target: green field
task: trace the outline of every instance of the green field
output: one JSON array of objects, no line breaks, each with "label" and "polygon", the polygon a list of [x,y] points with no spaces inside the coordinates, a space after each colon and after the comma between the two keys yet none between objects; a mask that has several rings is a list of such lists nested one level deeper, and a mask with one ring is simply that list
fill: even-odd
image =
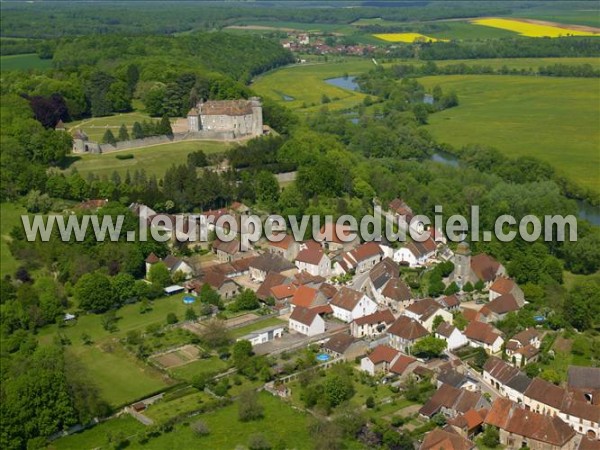
[{"label": "green field", "polygon": [[[331,110],[336,110],[350,108],[360,103],[366,95],[331,85],[324,81],[329,78],[341,77],[345,74],[354,75],[362,73],[375,67],[371,59],[358,59],[344,58],[337,61],[322,63],[308,63],[301,65],[289,66],[269,73],[256,79],[251,88],[259,94],[282,102],[286,106],[299,112],[313,112],[319,110],[322,106],[326,106]],[[331,102],[323,105],[321,101],[323,93],[330,98]],[[293,97],[291,101],[284,101],[284,96]]]},{"label": "green field", "polygon": [[459,147],[471,143],[479,143],[494,147],[511,157],[526,155],[534,156],[553,164],[557,171],[595,192],[600,192],[600,182],[597,169],[600,164],[600,136],[598,126],[600,122],[598,79],[550,78],[540,78],[520,76],[485,76],[455,75],[419,78],[420,82],[430,89],[439,84],[444,90],[456,90],[460,102],[459,106],[430,116],[428,130],[439,140]]},{"label": "green field", "polygon": [[[188,154],[194,151],[201,150],[207,154],[226,151],[232,144],[219,141],[182,141],[173,143],[161,144],[147,147],[103,154],[73,155],[69,158],[76,160],[64,170],[68,172],[74,167],[85,178],[89,172],[99,176],[105,175],[110,176],[115,170],[123,177],[128,169],[131,173],[138,169],[144,169],[147,175],[156,175],[161,178],[167,169],[174,164],[186,164]],[[130,154],[135,155],[133,159],[120,160],[116,158],[116,154]]]},{"label": "green field", "polygon": [[[120,127],[123,123],[128,129],[128,131],[131,135],[133,125],[136,121],[140,123],[144,121],[157,121],[161,118],[154,118],[140,111],[135,111],[128,113],[122,113],[111,116],[101,117],[96,117],[67,123],[66,127],[69,132],[73,132],[76,130],[83,130],[88,136],[91,141],[100,143],[107,129],[111,129],[116,138]],[[171,123],[175,122],[176,118],[171,118]]]},{"label": "green field", "polygon": [[249,325],[233,329],[232,332],[232,336],[235,338],[239,338],[245,335],[255,331],[273,326],[280,325],[287,326],[287,322],[280,319],[276,317],[271,317],[264,320],[259,321]]},{"label": "green field", "polygon": [[186,382],[191,382],[194,376],[203,373],[216,373],[222,371],[227,368],[227,364],[217,356],[213,356],[209,358],[197,360],[181,366],[175,367],[169,371],[178,379],[188,381]]},{"label": "green field", "polygon": [[[436,64],[441,67],[449,65],[458,64],[462,63],[468,66],[488,66],[494,69],[501,69],[504,65],[510,69],[530,69],[534,71],[538,70],[540,66],[547,66],[556,64],[573,65],[581,65],[588,64],[596,69],[600,69],[600,58],[584,57],[572,57],[570,58],[528,58],[484,59],[444,60],[435,61]],[[411,63],[411,61],[405,61],[405,63]]]},{"label": "green field", "polygon": [[20,218],[21,215],[26,213],[26,210],[20,206],[9,203],[2,203],[0,206],[0,274],[3,278],[6,275],[13,275],[18,267],[18,262],[12,255],[8,247],[8,242],[10,238],[9,234],[13,227],[21,223]]},{"label": "green field", "polygon": [[9,70],[28,70],[32,69],[43,70],[51,68],[52,64],[52,61],[47,59],[41,60],[37,54],[21,54],[19,55],[8,55],[0,57],[0,66],[2,71]]}]

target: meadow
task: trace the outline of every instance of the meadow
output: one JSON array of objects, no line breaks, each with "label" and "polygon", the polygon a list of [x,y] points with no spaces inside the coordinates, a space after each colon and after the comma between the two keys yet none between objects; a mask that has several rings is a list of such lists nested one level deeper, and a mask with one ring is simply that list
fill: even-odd
[{"label": "meadow", "polygon": [[[474,59],[452,60],[444,60],[434,61],[437,65],[441,67],[449,65],[462,64],[469,66],[487,66],[496,69],[500,69],[505,66],[509,69],[515,69],[519,70],[523,69],[528,70],[537,71],[540,66],[548,66],[558,64],[579,66],[578,65],[590,64],[596,70],[600,69],[600,58],[584,57],[549,57],[547,58],[512,58]],[[414,63],[414,61],[405,61],[406,64]]]},{"label": "meadow", "polygon": [[[123,177],[129,169],[131,174],[137,169],[144,169],[149,177],[152,173],[158,177],[163,176],[167,168],[174,164],[186,164],[188,154],[198,150],[203,150],[206,154],[226,151],[233,144],[220,141],[181,141],[110,153],[102,154],[72,155],[68,157],[73,161],[64,171],[68,172],[74,167],[84,178],[90,173],[100,176],[105,175],[110,176],[115,170]],[[129,154],[134,155],[133,159],[118,160],[115,156],[119,154]]]},{"label": "meadow", "polygon": [[[111,116],[101,117],[97,117],[70,122],[65,124],[68,131],[72,133],[77,130],[81,130],[85,132],[91,141],[100,143],[107,129],[111,130],[113,134],[117,137],[121,125],[125,125],[131,135],[133,124],[136,122],[142,123],[144,121],[157,121],[161,118],[154,118],[140,111],[136,111],[128,113],[121,113]],[[177,119],[171,118],[171,124]]]},{"label": "meadow", "polygon": [[33,54],[6,55],[0,57],[0,67],[2,71],[15,70],[22,70],[26,71],[31,69],[42,70],[49,69],[52,65],[52,61],[48,59],[40,59],[38,55],[33,53]]},{"label": "meadow", "polygon": [[[322,63],[309,63],[292,66],[276,70],[257,78],[251,87],[258,95],[269,97],[278,101],[283,101],[284,105],[301,113],[318,111],[323,106],[321,102],[323,94],[328,96],[331,101],[325,105],[331,110],[336,110],[350,108],[362,102],[366,95],[331,85],[324,81],[329,78],[340,77],[345,74],[354,75],[367,71],[376,66],[370,59],[358,58],[339,58],[341,59]],[[288,101],[284,101],[287,96]]]},{"label": "meadow", "polygon": [[576,182],[600,193],[600,182],[594,169],[600,165],[598,124],[600,120],[600,112],[597,107],[600,100],[597,79],[587,79],[513,76],[484,76],[455,75],[419,78],[420,82],[430,89],[439,84],[445,91],[453,90],[457,92],[460,106],[430,115],[428,129],[440,141],[458,147],[473,143],[478,143],[493,147],[512,157],[528,155],[537,157],[552,164],[557,170]]},{"label": "meadow", "polygon": [[15,226],[21,224],[20,217],[21,215],[26,213],[26,210],[21,206],[11,203],[2,203],[0,206],[0,274],[3,278],[6,275],[13,275],[17,269],[19,264],[17,260],[12,255],[8,247],[8,243],[10,239],[9,233]]},{"label": "meadow", "polygon": [[543,23],[532,23],[519,19],[491,18],[484,18],[472,20],[473,24],[512,31],[526,37],[552,37],[575,36],[598,36],[600,31],[592,31],[580,29],[576,26],[572,26],[559,24],[553,24],[549,22]]}]

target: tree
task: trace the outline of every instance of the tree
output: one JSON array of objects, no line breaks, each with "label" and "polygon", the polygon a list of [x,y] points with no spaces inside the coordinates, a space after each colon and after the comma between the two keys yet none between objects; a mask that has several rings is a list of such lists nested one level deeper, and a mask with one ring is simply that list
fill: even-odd
[{"label": "tree", "polygon": [[325,398],[330,407],[334,407],[351,398],[355,393],[351,378],[347,376],[342,376],[336,373],[329,373],[323,385]]},{"label": "tree", "polygon": [[191,307],[190,307],[186,309],[185,316],[185,320],[188,321],[193,321],[197,320],[198,316],[194,309]]},{"label": "tree", "polygon": [[208,427],[204,421],[200,420],[199,420],[189,425],[191,426],[190,427],[194,433],[196,435],[200,437],[206,436],[210,434],[210,431]]},{"label": "tree", "polygon": [[412,350],[412,354],[428,358],[432,358],[440,356],[446,348],[447,344],[445,340],[439,339],[432,335],[429,335],[419,340],[413,345]]},{"label": "tree", "polygon": [[494,448],[498,446],[500,442],[499,439],[499,433],[498,429],[494,426],[487,426],[482,434],[481,440],[483,444],[487,447]]},{"label": "tree", "polygon": [[112,286],[115,297],[121,305],[135,296],[135,278],[130,274],[125,272],[121,272],[113,277],[111,281]]},{"label": "tree", "polygon": [[132,135],[133,139],[141,139],[145,137],[143,129],[140,123],[136,121],[133,125],[132,130]]},{"label": "tree", "polygon": [[326,104],[331,102],[331,100],[326,94],[322,94],[321,98],[321,102],[322,104]]},{"label": "tree", "polygon": [[558,372],[556,370],[552,369],[544,369],[539,375],[539,377],[543,379],[556,385],[560,384],[562,380],[562,378]]},{"label": "tree", "polygon": [[271,450],[271,445],[263,433],[257,433],[250,436],[248,443],[248,450]]},{"label": "tree", "polygon": [[107,129],[104,134],[102,139],[102,143],[114,145],[116,145],[117,141],[115,137],[110,129]]},{"label": "tree", "polygon": [[148,277],[151,282],[163,288],[169,285],[171,281],[170,273],[166,265],[162,261],[157,263],[153,264],[150,268]]},{"label": "tree", "polygon": [[469,322],[463,314],[462,312],[457,312],[454,314],[453,321],[453,325],[461,331],[465,329]]},{"label": "tree", "polygon": [[157,128],[157,134],[162,135],[166,135],[171,136],[174,134],[173,133],[170,121],[168,116],[164,114],[160,121]]},{"label": "tree", "polygon": [[440,324],[444,322],[444,318],[442,316],[438,315],[437,314],[434,318],[432,325],[432,330],[436,330]]},{"label": "tree", "polygon": [[600,316],[600,282],[593,280],[585,280],[574,285],[565,298],[565,302],[564,306],[565,316],[569,323],[580,331],[585,331],[593,326]]},{"label": "tree", "polygon": [[167,315],[166,320],[167,324],[171,325],[177,323],[178,321],[178,319],[175,313],[171,312],[170,311]]},{"label": "tree", "polygon": [[220,296],[217,291],[212,288],[208,283],[202,285],[200,292],[200,300],[204,303],[208,303],[208,304],[220,307],[222,303]]},{"label": "tree", "polygon": [[94,272],[83,275],[77,282],[74,288],[74,296],[78,303],[79,307],[87,311],[100,312],[106,311],[115,305],[115,297],[110,279],[104,274],[98,272]]},{"label": "tree", "polygon": [[128,141],[130,138],[127,128],[124,124],[122,124],[119,130],[118,137],[119,141]]},{"label": "tree", "polygon": [[241,369],[247,362],[253,353],[252,348],[252,344],[248,341],[243,339],[236,342],[233,347],[232,352],[233,361],[236,368]]},{"label": "tree", "polygon": [[224,346],[228,344],[231,339],[227,328],[222,320],[215,319],[204,322],[204,328],[202,333],[201,338],[210,348],[216,348]]},{"label": "tree", "polygon": [[453,295],[459,292],[461,290],[460,289],[456,283],[457,282],[453,282],[445,289],[444,294],[448,296]]},{"label": "tree", "polygon": [[375,401],[373,397],[374,396],[368,396],[365,402],[366,407],[370,409],[374,408],[375,406]]},{"label": "tree", "polygon": [[484,282],[480,279],[475,283],[474,288],[477,292],[482,292],[485,286]]},{"label": "tree", "polygon": [[474,288],[473,284],[470,281],[466,283],[465,284],[462,289],[465,293],[469,293],[473,292]]},{"label": "tree", "polygon": [[243,310],[252,310],[257,309],[260,305],[258,298],[255,293],[255,292],[249,289],[244,289],[237,297],[232,307],[236,310],[240,311]]},{"label": "tree", "polygon": [[427,124],[428,118],[428,112],[427,107],[423,104],[418,104],[413,107],[413,113],[417,122],[422,125]]},{"label": "tree", "polygon": [[238,402],[238,417],[239,421],[244,422],[254,421],[263,418],[264,414],[264,407],[259,403],[257,394],[255,391],[251,390],[243,392],[239,397]]}]

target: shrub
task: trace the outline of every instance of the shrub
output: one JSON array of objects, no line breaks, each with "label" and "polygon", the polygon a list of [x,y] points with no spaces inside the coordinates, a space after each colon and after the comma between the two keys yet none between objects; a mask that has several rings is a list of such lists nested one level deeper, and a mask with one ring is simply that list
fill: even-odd
[{"label": "shrub", "polygon": [[208,435],[210,431],[206,423],[201,420],[199,420],[190,425],[190,427],[196,435],[200,437]]},{"label": "shrub", "polygon": [[134,155],[132,154],[118,154],[114,157],[116,157],[116,159],[123,160],[134,159]]}]

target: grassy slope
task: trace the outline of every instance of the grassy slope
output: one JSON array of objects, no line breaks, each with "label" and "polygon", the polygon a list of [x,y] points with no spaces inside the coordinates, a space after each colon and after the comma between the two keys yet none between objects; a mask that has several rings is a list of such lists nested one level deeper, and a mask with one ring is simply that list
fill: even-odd
[{"label": "grassy slope", "polygon": [[13,275],[18,267],[18,262],[11,254],[7,244],[8,240],[10,239],[9,234],[13,227],[20,224],[20,216],[26,213],[25,209],[17,205],[9,203],[2,203],[0,207],[0,275],[3,277],[8,274]]},{"label": "grassy slope", "polygon": [[[212,141],[184,141],[122,151],[115,153],[88,155],[72,155],[71,158],[75,161],[65,170],[68,171],[75,167],[84,178],[91,172],[100,176],[105,175],[110,176],[115,169],[123,177],[128,169],[132,173],[137,169],[144,169],[147,175],[154,174],[161,177],[172,164],[181,164],[187,162],[187,155],[193,151],[202,150],[206,153],[214,153],[224,151],[229,148],[232,144],[224,142]],[[134,154],[134,159],[120,160],[115,157],[119,154]]]},{"label": "grassy slope", "polygon": [[[134,122],[153,121],[155,122],[161,119],[151,117],[143,112],[137,111],[128,113],[122,113],[111,116],[101,117],[96,117],[67,123],[66,126],[69,131],[73,132],[78,129],[83,130],[89,137],[91,141],[100,142],[107,129],[111,129],[112,132],[117,138],[119,129],[122,124],[126,125],[130,134],[131,134]],[[171,118],[172,123],[177,119]]]},{"label": "grassy slope", "polygon": [[489,66],[495,69],[499,69],[505,66],[511,69],[527,69],[538,70],[540,66],[545,66],[557,64],[574,65],[581,65],[588,64],[596,69],[600,69],[600,59],[589,57],[573,57],[569,58],[515,58],[499,59],[455,60],[444,60],[436,61],[436,65],[441,66],[463,63],[469,66]]},{"label": "grassy slope", "polygon": [[51,60],[43,60],[39,58],[37,54],[20,54],[18,55],[6,55],[0,57],[0,66],[2,71],[9,70],[26,70],[35,69],[40,70],[49,69],[52,64]]},{"label": "grassy slope", "polygon": [[[326,105],[331,110],[349,108],[361,102],[365,96],[359,93],[336,87],[326,83],[325,79],[343,76],[344,74],[355,75],[369,70],[375,66],[370,59],[355,59],[345,58],[337,62],[319,63],[291,66],[271,72],[259,78],[253,83],[252,88],[260,95],[269,97],[282,102],[282,96],[286,95],[294,98],[294,100],[283,102],[287,107],[303,112],[316,111],[322,107],[321,100],[322,95],[326,94],[332,101]],[[302,108],[303,103],[307,104],[307,108]]]},{"label": "grassy slope", "polygon": [[531,155],[549,162],[572,179],[600,193],[600,184],[597,174],[593,169],[600,165],[598,124],[600,120],[600,112],[597,107],[600,100],[597,79],[541,78],[514,76],[477,76],[459,75],[420,78],[421,82],[429,89],[438,84],[445,90],[454,90],[459,94],[460,106],[430,116],[429,130],[440,140],[458,146],[473,143],[480,143],[495,147],[510,156]]}]

